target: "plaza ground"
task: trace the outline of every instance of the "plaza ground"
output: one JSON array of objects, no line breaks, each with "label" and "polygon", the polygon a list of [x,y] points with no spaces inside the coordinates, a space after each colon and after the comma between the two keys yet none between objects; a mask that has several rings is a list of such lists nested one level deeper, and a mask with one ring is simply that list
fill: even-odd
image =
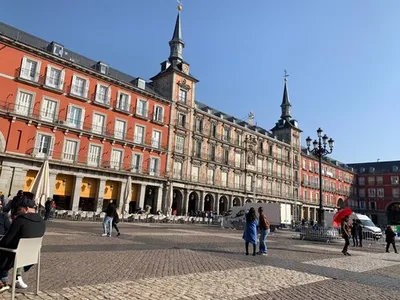
[{"label": "plaza ground", "polygon": [[[122,236],[109,238],[101,236],[101,224],[97,222],[76,222],[56,220],[49,222],[42,253],[41,292],[38,297],[32,294],[35,283],[35,270],[25,273],[25,281],[31,286],[22,294],[16,294],[18,299],[233,299],[400,299],[400,255],[384,253],[383,246],[378,244],[361,249],[349,249],[353,256],[345,257],[340,252],[340,245],[294,240],[294,232],[280,231],[269,237],[269,256],[244,256],[244,244],[241,237],[242,232],[201,225],[155,224],[144,223],[140,224],[124,223],[120,224]],[[0,299],[9,299],[10,293],[6,292],[0,295]]]}]

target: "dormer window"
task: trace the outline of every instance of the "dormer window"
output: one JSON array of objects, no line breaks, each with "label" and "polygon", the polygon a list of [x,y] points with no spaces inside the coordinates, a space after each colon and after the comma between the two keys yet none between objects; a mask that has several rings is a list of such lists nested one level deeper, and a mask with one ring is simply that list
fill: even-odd
[{"label": "dormer window", "polygon": [[62,45],[55,42],[51,42],[53,43],[50,43],[49,47],[49,51],[50,51],[54,54],[58,56],[62,57],[64,52],[64,47]]},{"label": "dormer window", "polygon": [[109,66],[106,64],[102,62],[98,62],[96,66],[97,71],[98,71],[102,74],[107,75],[109,71]]},{"label": "dormer window", "polygon": [[365,168],[361,167],[360,169],[360,173],[364,173],[365,172]]},{"label": "dormer window", "polygon": [[369,169],[369,173],[374,173],[375,172],[375,168],[374,167],[370,167]]},{"label": "dormer window", "polygon": [[398,166],[393,166],[392,168],[393,172],[398,172]]}]

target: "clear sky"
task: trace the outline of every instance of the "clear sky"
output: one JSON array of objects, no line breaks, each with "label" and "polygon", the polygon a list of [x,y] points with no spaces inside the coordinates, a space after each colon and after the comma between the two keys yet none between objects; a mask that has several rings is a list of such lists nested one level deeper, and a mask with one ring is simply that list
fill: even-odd
[{"label": "clear sky", "polygon": [[[272,128],[279,117],[283,86],[283,70],[287,68],[289,75],[288,85],[293,115],[298,121],[303,132],[303,142],[308,135],[316,137],[316,129],[320,127],[337,142],[333,157],[347,163],[355,162],[399,159],[400,140],[398,134],[399,119],[400,71],[400,0],[337,0],[333,1],[315,0],[251,0],[183,0],[184,8],[182,12],[183,36],[185,42],[184,57],[191,65],[191,71],[199,80],[196,91],[197,100],[240,118],[245,118],[249,111],[255,111],[257,124],[268,129]],[[176,0],[120,0],[116,1],[90,0],[48,1],[1,0],[0,20],[11,25],[47,40],[62,43],[65,47],[96,60],[101,60],[122,71],[148,79],[159,71],[159,64],[169,56],[168,42],[171,38],[176,15]]]}]

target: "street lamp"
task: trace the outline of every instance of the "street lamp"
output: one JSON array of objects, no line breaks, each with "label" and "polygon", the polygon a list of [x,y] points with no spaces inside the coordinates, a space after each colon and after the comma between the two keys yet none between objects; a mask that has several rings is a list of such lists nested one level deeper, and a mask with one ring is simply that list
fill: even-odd
[{"label": "street lamp", "polygon": [[[319,201],[318,220],[318,224],[323,225],[323,206],[322,183],[322,158],[328,154],[332,153],[334,145],[334,140],[326,135],[327,134],[323,135],[323,130],[319,127],[317,131],[318,140],[314,140],[312,144],[313,144],[313,149],[310,149],[312,140],[309,136],[306,140],[307,146],[307,150],[313,154],[314,156],[318,157],[319,163]],[[326,149],[328,144],[329,149],[330,150]]]}]

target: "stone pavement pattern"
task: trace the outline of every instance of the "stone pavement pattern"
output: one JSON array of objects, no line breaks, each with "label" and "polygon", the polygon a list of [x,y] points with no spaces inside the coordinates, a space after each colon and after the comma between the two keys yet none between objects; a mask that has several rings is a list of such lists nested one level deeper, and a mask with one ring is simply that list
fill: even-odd
[{"label": "stone pavement pattern", "polygon": [[[333,245],[295,240],[290,234],[279,232],[269,237],[269,256],[245,256],[240,232],[198,225],[155,224],[137,224],[125,223],[121,224],[122,236],[110,238],[100,236],[101,227],[99,223],[85,222],[50,221],[44,241],[41,270],[41,292],[37,297],[33,293],[35,282],[35,269],[24,275],[24,279],[30,286],[27,291],[18,291],[17,299],[194,299],[346,299],[400,299],[400,255],[382,253],[382,246],[362,249],[351,249],[354,256],[344,257],[340,252],[340,245]],[[9,299],[10,292],[0,293],[0,299]]]}]

